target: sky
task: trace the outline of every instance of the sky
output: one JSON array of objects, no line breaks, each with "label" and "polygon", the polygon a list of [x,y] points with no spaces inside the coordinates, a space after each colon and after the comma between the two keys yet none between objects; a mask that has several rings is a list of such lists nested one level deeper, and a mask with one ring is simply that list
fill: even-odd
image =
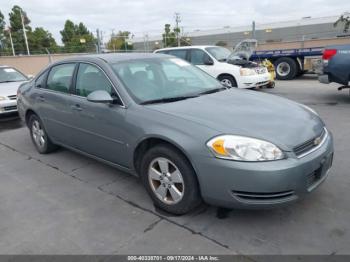
[{"label": "sky", "polygon": [[299,19],[306,16],[317,17],[339,15],[350,10],[350,0],[275,0],[246,0],[242,1],[232,0],[132,0],[112,0],[106,1],[84,0],[0,0],[0,10],[8,21],[8,15],[13,5],[20,5],[31,20],[31,27],[43,27],[51,32],[58,43],[62,43],[59,31],[63,29],[65,20],[69,19],[76,23],[82,22],[94,33],[98,27],[103,33],[103,41],[107,42],[112,32],[116,32],[120,30],[132,32],[137,37],[141,37],[145,34],[152,35],[160,35],[166,23],[174,24],[174,13],[179,12],[181,19],[180,26],[186,32],[219,28],[226,26],[241,26],[251,24],[253,20],[258,24]]}]

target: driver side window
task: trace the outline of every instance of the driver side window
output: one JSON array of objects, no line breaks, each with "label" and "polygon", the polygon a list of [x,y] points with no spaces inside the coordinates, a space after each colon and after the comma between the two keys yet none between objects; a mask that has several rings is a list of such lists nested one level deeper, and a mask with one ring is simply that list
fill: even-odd
[{"label": "driver side window", "polygon": [[102,90],[106,91],[110,94],[113,95],[112,90],[113,90],[112,86],[110,82],[102,71],[98,68],[97,67],[90,64],[81,63],[78,70],[76,84],[76,94],[80,96],[86,97],[91,93],[98,90]]},{"label": "driver side window", "polygon": [[205,64],[205,60],[208,59],[209,56],[202,50],[198,49],[192,49],[190,53],[190,59],[192,64],[197,65],[203,65]]}]

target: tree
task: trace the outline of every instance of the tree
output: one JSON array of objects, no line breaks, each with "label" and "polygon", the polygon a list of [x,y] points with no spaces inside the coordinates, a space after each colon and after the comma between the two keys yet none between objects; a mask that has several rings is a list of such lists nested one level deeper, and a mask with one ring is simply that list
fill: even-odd
[{"label": "tree", "polygon": [[11,10],[9,14],[10,26],[14,47],[16,53],[26,53],[26,48],[24,35],[22,21],[23,18],[24,29],[26,33],[28,41],[29,48],[31,51],[31,53],[37,54],[46,53],[46,49],[49,49],[51,53],[57,51],[57,45],[51,33],[41,27],[38,27],[33,30],[30,26],[30,20],[25,11],[19,6],[15,5]]},{"label": "tree", "polygon": [[[164,47],[174,47],[178,45],[177,38],[177,34],[180,34],[180,28],[176,28],[176,27],[171,30],[171,25],[169,24],[165,24],[164,31],[163,35],[162,33],[163,43]],[[180,38],[180,46],[187,46],[191,45],[191,41],[190,39],[185,37],[186,36],[179,36]]]},{"label": "tree", "polygon": [[4,16],[0,10],[0,48],[3,49],[5,48],[5,39],[6,41],[5,34],[5,28],[6,22],[5,24]]},{"label": "tree", "polygon": [[333,26],[336,27],[340,24],[344,25],[343,26],[343,32],[346,33],[349,31],[350,25],[350,16],[347,12],[346,14],[342,14],[334,24]]},{"label": "tree", "polygon": [[73,41],[73,39],[75,36],[75,27],[74,23],[70,20],[66,20],[64,27],[64,28],[60,33],[62,37],[62,41],[65,45],[68,44]]},{"label": "tree", "polygon": [[107,46],[108,49],[111,50],[115,51],[116,50],[125,50],[125,51],[129,50],[133,50],[133,45],[130,45],[127,40],[128,40],[131,33],[128,31],[120,31],[116,34],[118,35],[112,35],[110,40],[108,41]]},{"label": "tree", "polygon": [[25,53],[26,48],[22,24],[22,21],[21,12],[23,17],[23,22],[26,33],[31,32],[31,27],[29,26],[30,20],[27,15],[25,11],[20,7],[18,5],[14,5],[9,14],[10,26],[11,31],[14,45],[14,47],[17,53]]},{"label": "tree", "polygon": [[92,34],[83,23],[75,24],[70,20],[66,20],[64,27],[64,28],[60,33],[62,37],[62,42],[64,43],[65,51],[68,52],[74,52],[72,53],[79,52],[90,52],[94,50],[95,50],[95,46],[96,40]]},{"label": "tree", "polygon": [[50,32],[41,27],[36,27],[35,30],[29,33],[28,38],[30,48],[34,50],[37,50],[37,52],[44,53],[46,49],[50,50],[50,52],[54,52],[57,51],[57,45],[55,40]]},{"label": "tree", "polygon": [[169,47],[167,46],[173,47],[177,45],[176,33],[175,31],[171,31],[170,24],[165,24],[164,31],[164,33],[162,35],[163,39],[163,43],[164,47]]}]

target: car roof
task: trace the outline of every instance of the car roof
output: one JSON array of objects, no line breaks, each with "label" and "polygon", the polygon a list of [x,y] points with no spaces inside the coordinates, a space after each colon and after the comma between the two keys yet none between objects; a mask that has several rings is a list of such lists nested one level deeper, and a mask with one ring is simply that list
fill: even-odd
[{"label": "car roof", "polygon": [[193,45],[191,46],[174,47],[171,47],[154,50],[157,51],[163,51],[172,50],[189,49],[202,49],[210,47],[217,47],[219,46],[207,45]]},{"label": "car roof", "polygon": [[99,59],[103,60],[108,63],[115,63],[124,61],[133,60],[152,58],[168,58],[169,56],[164,54],[144,53],[111,53],[107,54],[99,54],[85,55],[64,59],[57,61],[58,63],[66,61],[73,61],[80,60],[87,61],[92,60]]}]

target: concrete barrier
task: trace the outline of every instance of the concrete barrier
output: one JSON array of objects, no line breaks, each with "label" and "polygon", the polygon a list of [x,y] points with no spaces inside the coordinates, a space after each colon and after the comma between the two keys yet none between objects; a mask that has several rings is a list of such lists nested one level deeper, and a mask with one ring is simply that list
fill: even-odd
[{"label": "concrete barrier", "polygon": [[42,55],[20,56],[0,56],[0,65],[6,65],[11,66],[16,68],[25,74],[30,75],[35,75],[39,72],[50,63],[50,57],[52,62],[60,60],[65,58],[83,55],[85,54],[54,54],[50,56],[46,55]]}]

